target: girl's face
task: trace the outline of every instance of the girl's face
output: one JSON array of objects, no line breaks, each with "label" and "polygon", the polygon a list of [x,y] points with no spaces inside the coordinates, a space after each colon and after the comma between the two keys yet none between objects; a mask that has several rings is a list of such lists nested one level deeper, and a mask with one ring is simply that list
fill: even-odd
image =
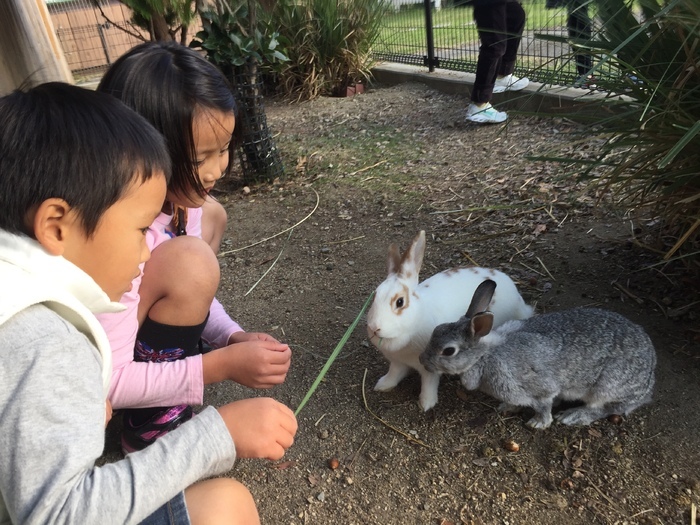
[{"label": "girl's face", "polygon": [[[195,111],[192,128],[196,152],[195,165],[199,179],[207,193],[213,188],[216,183],[224,174],[229,164],[229,145],[232,139],[235,123],[233,112],[224,112],[206,108],[200,108]],[[202,207],[205,199],[192,190],[189,195],[172,194],[169,190],[167,200],[176,204],[192,208]]]}]

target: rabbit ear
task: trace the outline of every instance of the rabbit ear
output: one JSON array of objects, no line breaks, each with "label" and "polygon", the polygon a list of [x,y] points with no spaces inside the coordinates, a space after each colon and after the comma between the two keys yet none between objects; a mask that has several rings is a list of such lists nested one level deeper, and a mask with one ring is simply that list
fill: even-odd
[{"label": "rabbit ear", "polygon": [[421,230],[413,239],[410,246],[403,255],[399,264],[399,270],[398,272],[400,276],[409,279],[413,279],[417,282],[420,269],[422,265],[425,248],[425,231]]},{"label": "rabbit ear", "polygon": [[399,249],[396,244],[390,244],[389,248],[387,260],[387,267],[389,275],[398,273],[400,269],[401,261],[401,257]]},{"label": "rabbit ear", "polygon": [[481,312],[483,313],[478,313],[473,316],[470,321],[470,336],[473,341],[477,341],[482,337],[490,333],[493,325],[493,314],[490,312]]},{"label": "rabbit ear", "polygon": [[473,318],[477,313],[486,312],[489,308],[490,304],[496,288],[496,283],[488,278],[480,284],[476,289],[465,316],[468,318]]}]

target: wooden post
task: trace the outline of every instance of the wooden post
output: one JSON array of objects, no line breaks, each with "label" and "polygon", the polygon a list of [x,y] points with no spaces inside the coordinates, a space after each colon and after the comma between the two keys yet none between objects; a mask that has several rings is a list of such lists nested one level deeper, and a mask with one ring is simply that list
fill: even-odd
[{"label": "wooden post", "polygon": [[73,78],[54,30],[48,10],[43,0],[1,0],[0,5],[0,18],[3,22],[3,31],[0,31],[0,95],[4,95],[22,85],[33,86],[50,81],[60,81],[73,83]]}]

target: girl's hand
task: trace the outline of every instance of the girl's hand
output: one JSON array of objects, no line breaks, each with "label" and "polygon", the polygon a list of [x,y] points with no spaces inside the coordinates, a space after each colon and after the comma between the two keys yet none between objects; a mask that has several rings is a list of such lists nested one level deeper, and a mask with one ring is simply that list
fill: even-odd
[{"label": "girl's hand", "polygon": [[[251,388],[269,388],[284,382],[291,363],[291,350],[288,345],[279,342],[267,335],[269,339],[253,338],[247,341],[231,344],[203,355],[204,384],[208,384],[228,380],[232,380]],[[266,334],[247,334],[253,336]]]},{"label": "girl's hand", "polygon": [[229,345],[236,343],[259,340],[262,341],[267,341],[279,343],[275,338],[268,334],[263,333],[239,331],[231,335],[228,340]]}]

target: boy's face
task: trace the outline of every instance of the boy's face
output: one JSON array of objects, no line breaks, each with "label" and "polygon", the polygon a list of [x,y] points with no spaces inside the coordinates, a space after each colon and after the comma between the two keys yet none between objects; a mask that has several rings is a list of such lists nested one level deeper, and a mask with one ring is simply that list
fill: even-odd
[{"label": "boy's face", "polygon": [[91,276],[112,301],[119,301],[124,293],[130,290],[132,280],[140,274],[139,265],[150,258],[150,252],[146,243],[146,231],[160,211],[164,201],[166,192],[166,181],[163,172],[154,174],[149,180],[142,183],[138,181],[131,185],[124,196],[107,210],[100,220],[92,237],[87,238],[81,228],[72,230],[78,232],[65,239],[63,256]]}]

